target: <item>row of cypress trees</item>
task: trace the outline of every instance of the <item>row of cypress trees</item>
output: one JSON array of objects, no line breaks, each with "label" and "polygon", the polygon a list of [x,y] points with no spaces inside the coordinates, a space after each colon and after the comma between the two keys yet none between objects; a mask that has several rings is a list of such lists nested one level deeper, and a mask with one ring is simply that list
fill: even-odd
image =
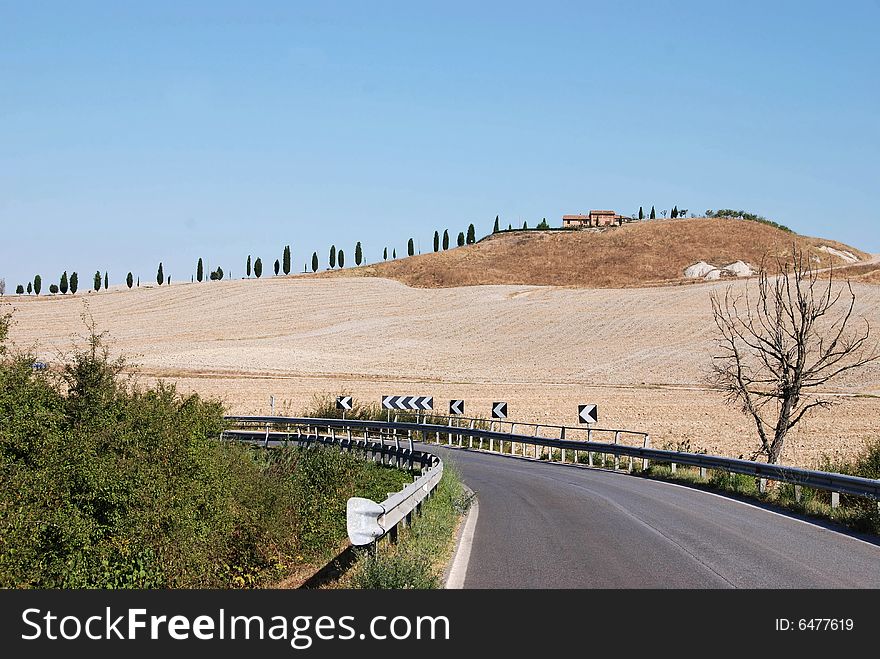
[{"label": "row of cypress trees", "polygon": [[[74,294],[78,291],[78,275],[75,271],[68,277],[66,270],[62,275],[58,285],[52,284],[49,289],[51,293]],[[277,276],[282,272],[287,276],[291,271],[291,253],[290,244],[284,247],[281,259],[276,259],[273,265],[274,272]],[[38,274],[26,287],[20,283],[16,289],[16,294],[34,294],[39,295],[42,289],[42,277]],[[246,261],[246,275],[260,278],[263,273],[263,264],[260,256],[253,260],[249,254]],[[331,245],[328,260],[330,268],[344,268],[345,262],[344,250],[337,250],[335,245]],[[459,232],[457,239],[457,246],[476,243],[475,226],[471,222],[466,232]],[[109,289],[109,274],[105,271],[102,277],[100,270],[96,272],[93,278],[93,290]],[[171,276],[165,274],[163,263],[159,262],[156,277],[157,285],[171,284]],[[355,266],[359,266],[365,262],[361,242],[357,242],[354,251]],[[205,271],[203,259],[199,257],[194,280],[200,282],[205,281]],[[140,279],[128,271],[125,281],[128,288],[140,287]],[[222,268],[218,267],[208,275],[210,280],[222,280],[225,274]],[[448,229],[445,229],[442,236],[442,250],[449,249],[450,239]],[[313,252],[310,265],[313,273],[320,267],[317,252]],[[440,251],[441,239],[439,232],[434,231],[434,252]],[[415,255],[414,238],[409,238],[407,244],[407,252],[409,256]],[[383,260],[388,260],[388,247],[383,248]],[[392,258],[397,259],[396,249],[392,249]],[[497,231],[499,219],[496,215],[495,231]],[[309,264],[305,264],[304,271],[308,269]]]}]

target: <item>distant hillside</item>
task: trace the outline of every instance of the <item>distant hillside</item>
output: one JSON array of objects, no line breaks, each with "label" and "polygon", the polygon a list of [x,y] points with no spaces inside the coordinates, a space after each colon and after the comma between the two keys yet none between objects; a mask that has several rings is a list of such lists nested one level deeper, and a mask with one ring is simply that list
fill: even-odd
[{"label": "distant hillside", "polygon": [[739,260],[758,268],[764,255],[785,255],[790,253],[793,240],[799,247],[811,250],[815,263],[825,266],[848,264],[845,258],[818,248],[825,247],[852,254],[860,260],[868,259],[870,255],[835,241],[799,236],[764,224],[742,220],[698,218],[641,222],[603,230],[557,231],[527,231],[495,234],[473,245],[345,270],[322,273],[318,276],[359,276],[392,278],[411,286],[429,288],[492,284],[551,285],[602,288],[673,284],[687,281],[683,270],[700,261],[721,267]]}]

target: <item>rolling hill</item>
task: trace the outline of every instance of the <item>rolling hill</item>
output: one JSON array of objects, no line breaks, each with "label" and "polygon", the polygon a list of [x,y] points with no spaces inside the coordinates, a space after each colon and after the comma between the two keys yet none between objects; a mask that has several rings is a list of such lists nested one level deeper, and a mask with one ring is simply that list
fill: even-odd
[{"label": "rolling hill", "polygon": [[741,260],[757,268],[765,256],[776,257],[790,255],[793,243],[810,252],[815,263],[823,267],[849,264],[848,259],[820,247],[852,254],[860,260],[868,260],[869,254],[835,241],[797,235],[760,223],[741,220],[699,218],[642,222],[600,230],[560,231],[514,231],[491,235],[474,245],[338,271],[319,273],[321,277],[356,276],[391,278],[414,287],[433,288],[494,284],[539,285],[598,288],[621,288],[675,284],[691,281],[684,277],[684,269],[702,260],[719,267]]}]

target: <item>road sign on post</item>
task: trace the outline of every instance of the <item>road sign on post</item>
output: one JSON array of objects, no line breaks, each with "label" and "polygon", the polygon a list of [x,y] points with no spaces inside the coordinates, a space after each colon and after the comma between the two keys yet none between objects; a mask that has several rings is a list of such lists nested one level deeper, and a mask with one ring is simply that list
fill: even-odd
[{"label": "road sign on post", "polygon": [[449,409],[449,415],[463,415],[465,410],[464,400],[450,400]]},{"label": "road sign on post", "polygon": [[382,396],[382,408],[390,410],[405,410],[426,411],[433,410],[433,397],[429,396]]},{"label": "road sign on post", "polygon": [[353,407],[352,396],[338,396],[336,400],[336,408],[341,410],[350,411]]},{"label": "road sign on post", "polygon": [[493,402],[492,407],[492,418],[499,419],[506,419],[508,416],[508,406],[506,402]]},{"label": "road sign on post", "polygon": [[579,423],[594,424],[598,422],[598,412],[597,405],[594,404],[578,405],[578,419]]}]

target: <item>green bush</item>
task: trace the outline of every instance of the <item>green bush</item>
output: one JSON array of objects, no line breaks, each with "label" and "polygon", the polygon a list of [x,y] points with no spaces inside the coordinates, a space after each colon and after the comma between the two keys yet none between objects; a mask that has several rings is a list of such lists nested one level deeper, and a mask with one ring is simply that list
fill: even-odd
[{"label": "green bush", "polygon": [[[345,538],[345,501],[353,494],[381,499],[410,480],[410,475],[325,448],[263,450],[217,440],[224,423],[221,403],[194,395],[181,396],[171,384],[142,388],[123,376],[126,362],[112,359],[102,336],[91,325],[88,345],[76,349],[59,371],[33,372],[33,355],[13,353],[0,360],[0,587],[71,588],[242,587],[267,583],[300,564],[329,558]],[[0,342],[5,336],[10,317],[0,315]]]}]

